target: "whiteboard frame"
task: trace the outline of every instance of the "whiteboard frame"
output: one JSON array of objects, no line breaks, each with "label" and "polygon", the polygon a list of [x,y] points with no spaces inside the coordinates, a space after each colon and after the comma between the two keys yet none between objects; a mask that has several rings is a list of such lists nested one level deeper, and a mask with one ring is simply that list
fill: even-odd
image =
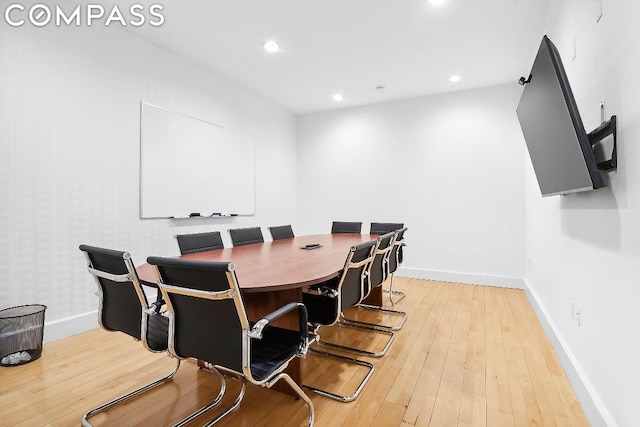
[{"label": "whiteboard frame", "polygon": [[[140,169],[139,180],[140,198],[139,215],[141,219],[163,219],[202,218],[255,215],[256,195],[256,164],[255,141],[248,135],[215,123],[146,102],[141,100],[140,113]],[[147,134],[156,133],[150,138],[158,138],[157,133],[171,135],[169,128],[149,131],[149,125],[158,125],[157,121],[152,123],[145,122],[145,109],[161,114],[169,114],[175,117],[176,123],[188,126],[186,140],[181,141],[179,150],[171,140],[160,141],[170,148],[164,153],[149,155],[154,144],[147,137],[145,142],[145,128]],[[217,185],[220,191],[216,194],[226,197],[225,203],[217,203],[228,206],[223,212],[216,208],[207,208],[207,201],[200,198],[200,194],[210,190],[208,181],[213,189]],[[207,137],[212,137],[211,141],[214,145],[207,147],[211,152],[202,154],[198,149],[190,154],[189,143],[197,148],[197,144],[208,143],[206,138],[200,134],[194,136],[189,131],[196,129],[202,128]],[[177,201],[187,190],[197,193],[197,199],[189,202],[190,208],[179,206],[173,207],[164,203],[172,203],[171,196]],[[193,160],[196,167],[189,167],[190,162],[183,164],[173,161],[170,150],[178,150],[183,155],[195,154]],[[174,173],[170,183],[157,184],[163,188],[154,187],[154,178],[165,167]],[[218,155],[211,164],[216,166],[210,169],[197,167],[201,156],[214,153]],[[207,177],[208,179],[189,182],[188,174],[194,170],[217,175]],[[185,173],[177,177],[175,169],[182,167]],[[169,126],[173,119],[159,124]],[[225,145],[232,149],[225,153]],[[188,176],[184,182],[180,181],[183,176]],[[223,139],[215,139],[217,134]],[[199,141],[188,140],[194,138]],[[225,168],[229,168],[225,175]]]}]

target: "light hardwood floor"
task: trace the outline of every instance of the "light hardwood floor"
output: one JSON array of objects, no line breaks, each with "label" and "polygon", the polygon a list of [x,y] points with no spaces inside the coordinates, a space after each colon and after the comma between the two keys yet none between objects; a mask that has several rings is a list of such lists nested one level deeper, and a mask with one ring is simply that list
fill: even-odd
[{"label": "light hardwood floor", "polygon": [[[409,279],[396,278],[395,288],[406,291],[407,297],[394,307],[409,312],[409,317],[385,358],[364,358],[375,363],[375,374],[356,402],[344,404],[309,393],[315,407],[316,426],[427,426],[440,427],[459,426],[490,427],[513,426],[587,426],[588,422],[540,325],[523,292],[519,290]],[[19,367],[0,367],[0,426],[78,426],[83,413],[121,394],[168,373],[175,364],[168,356],[149,353],[129,337],[97,329],[45,345],[41,359]],[[212,373],[197,368],[193,362],[185,361],[173,381],[92,419],[94,425],[123,426],[136,425],[151,426],[172,425],[216,396],[220,383]],[[307,408],[303,402],[274,391],[250,386],[240,408],[218,425],[227,426],[298,426],[306,424]],[[308,382],[348,393],[362,376],[361,371],[311,354],[302,364]],[[322,338],[378,348],[382,343],[369,334],[333,326],[321,331]],[[350,315],[392,321],[395,317],[351,310]],[[233,399],[238,388],[236,381],[229,381],[225,404]],[[191,424],[200,426],[207,418],[203,417]]]}]

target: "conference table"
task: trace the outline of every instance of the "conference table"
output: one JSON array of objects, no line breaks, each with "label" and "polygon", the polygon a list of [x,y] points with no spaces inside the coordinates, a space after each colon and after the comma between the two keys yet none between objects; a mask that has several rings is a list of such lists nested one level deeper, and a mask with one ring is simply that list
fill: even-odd
[{"label": "conference table", "polygon": [[[300,236],[267,242],[214,250],[180,256],[181,259],[230,262],[234,264],[238,281],[249,320],[256,321],[267,314],[293,301],[302,301],[302,292],[306,287],[338,277],[342,270],[350,247],[363,242],[377,239],[379,235],[337,233]],[[145,264],[136,268],[141,282],[153,286],[157,286],[157,278],[151,265]],[[299,328],[297,311],[275,321],[274,325],[295,330]],[[292,360],[287,370],[293,380],[301,385],[302,379],[299,359]],[[372,290],[365,303],[382,306],[382,286]],[[305,245],[316,244],[321,245],[314,249],[304,249]],[[287,393],[286,388],[277,388]]]}]

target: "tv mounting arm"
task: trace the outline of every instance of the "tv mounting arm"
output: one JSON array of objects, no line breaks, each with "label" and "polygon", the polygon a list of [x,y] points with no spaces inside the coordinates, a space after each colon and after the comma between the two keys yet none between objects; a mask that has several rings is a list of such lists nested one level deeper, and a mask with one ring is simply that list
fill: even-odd
[{"label": "tv mounting arm", "polygon": [[595,156],[597,146],[601,141],[610,135],[613,135],[613,145],[610,158],[606,160],[600,161],[597,165],[599,170],[609,172],[617,170],[617,119],[616,115],[613,115],[610,120],[604,122],[597,128],[588,134],[588,137]]}]

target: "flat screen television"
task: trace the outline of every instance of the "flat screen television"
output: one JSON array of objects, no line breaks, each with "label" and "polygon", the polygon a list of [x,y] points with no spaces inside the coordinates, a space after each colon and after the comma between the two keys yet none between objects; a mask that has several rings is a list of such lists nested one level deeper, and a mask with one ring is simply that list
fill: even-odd
[{"label": "flat screen television", "polygon": [[541,43],[528,80],[521,79],[520,83],[525,86],[516,111],[541,192],[543,197],[596,189],[607,186],[607,174],[599,169],[589,136],[585,130],[564,68],[558,51],[548,37],[544,36]]}]

